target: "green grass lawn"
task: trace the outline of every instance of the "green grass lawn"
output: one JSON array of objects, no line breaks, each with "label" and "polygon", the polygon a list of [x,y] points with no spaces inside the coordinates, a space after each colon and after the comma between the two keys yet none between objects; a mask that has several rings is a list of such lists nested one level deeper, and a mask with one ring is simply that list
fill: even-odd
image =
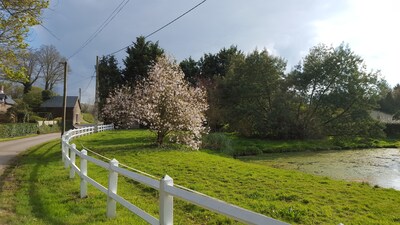
[{"label": "green grass lawn", "polygon": [[[175,145],[158,148],[152,144],[155,138],[153,133],[141,130],[134,131],[109,131],[79,138],[75,142],[79,148],[83,145],[109,158],[117,158],[119,162],[159,177],[167,174],[173,178],[175,183],[257,212],[294,224],[400,224],[400,192],[391,189],[375,188],[366,184],[337,181],[324,177],[313,176],[299,172],[283,170],[244,162],[208,151],[190,151]],[[79,199],[79,178],[69,179],[67,170],[63,168],[61,161],[60,145],[57,140],[34,148],[20,156],[18,160],[2,175],[0,185],[0,224],[147,224],[121,206],[117,205],[117,219],[106,219],[106,196],[89,185],[88,199]],[[120,176],[118,185],[118,194],[158,218],[158,192]],[[174,224],[239,224],[234,221],[175,198],[174,203]],[[88,174],[106,186],[108,172],[89,163]]]}]

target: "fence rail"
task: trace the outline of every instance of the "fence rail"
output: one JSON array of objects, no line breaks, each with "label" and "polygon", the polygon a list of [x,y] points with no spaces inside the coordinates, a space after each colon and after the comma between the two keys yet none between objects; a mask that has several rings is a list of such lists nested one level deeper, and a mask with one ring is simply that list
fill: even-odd
[{"label": "fence rail", "polygon": [[[116,204],[117,202],[149,223],[155,225],[173,225],[173,197],[177,197],[183,200],[226,216],[247,224],[272,225],[279,225],[288,224],[269,217],[242,208],[222,201],[192,190],[179,186],[174,186],[172,178],[166,175],[159,181],[148,176],[119,167],[119,162],[115,159],[105,162],[96,158],[89,156],[87,150],[78,150],[75,144],[70,144],[70,141],[75,138],[95,133],[95,127],[85,127],[80,129],[68,130],[62,137],[62,158],[65,168],[70,168],[70,178],[74,178],[76,173],[80,178],[80,197],[83,198],[87,196],[87,183],[92,185],[103,193],[107,195],[107,217],[112,218],[116,216]],[[159,191],[159,219],[153,216],[126,200],[117,194],[118,182],[118,176],[119,174],[143,184],[151,187]],[[88,176],[88,172],[87,163],[88,161],[109,171],[108,182],[107,188],[96,181]],[[113,125],[99,125],[96,132],[100,132],[114,129]],[[80,166],[76,166],[76,156],[80,157]]]}]

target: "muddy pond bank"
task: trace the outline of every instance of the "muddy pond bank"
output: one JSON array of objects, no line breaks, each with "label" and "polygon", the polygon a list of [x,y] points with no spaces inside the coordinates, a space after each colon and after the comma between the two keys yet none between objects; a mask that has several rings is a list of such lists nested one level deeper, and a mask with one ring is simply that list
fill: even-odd
[{"label": "muddy pond bank", "polygon": [[366,182],[372,185],[377,185],[386,188],[393,188],[400,191],[400,149],[387,148],[381,149],[348,150],[334,151],[312,152],[277,153],[265,154],[261,156],[247,157],[241,157],[240,160],[279,168],[301,171],[312,174],[330,177],[334,179],[340,179],[349,181]]}]

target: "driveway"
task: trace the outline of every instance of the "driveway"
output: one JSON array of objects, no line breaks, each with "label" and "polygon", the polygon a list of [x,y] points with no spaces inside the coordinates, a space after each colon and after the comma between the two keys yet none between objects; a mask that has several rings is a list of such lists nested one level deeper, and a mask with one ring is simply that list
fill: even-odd
[{"label": "driveway", "polygon": [[9,163],[11,159],[29,148],[42,143],[59,138],[60,138],[61,134],[59,133],[50,133],[52,134],[47,134],[21,139],[11,141],[1,142],[0,143],[0,175],[2,174],[5,168]]}]

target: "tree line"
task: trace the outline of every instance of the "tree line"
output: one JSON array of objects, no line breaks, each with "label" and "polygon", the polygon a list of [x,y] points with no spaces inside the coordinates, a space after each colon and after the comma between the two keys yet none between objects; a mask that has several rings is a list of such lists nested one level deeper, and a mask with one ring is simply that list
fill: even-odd
[{"label": "tree line", "polygon": [[[5,90],[17,103],[14,107],[10,108],[8,114],[10,114],[9,118],[15,118],[11,121],[18,122],[22,122],[31,121],[39,116],[46,116],[44,115],[39,115],[39,107],[43,101],[45,101],[57,95],[54,91],[55,86],[63,81],[64,68],[62,62],[66,60],[53,45],[43,45],[38,49],[27,48],[16,55],[18,63],[14,66],[17,71],[22,71],[22,77],[18,76],[12,76],[2,77],[3,82],[0,83],[0,85],[5,86]],[[12,84],[20,84],[19,86]]]},{"label": "tree line", "polygon": [[[395,107],[390,109],[394,114],[400,105],[394,101],[400,88],[396,86],[393,90],[388,86],[385,80],[380,77],[379,71],[368,71],[362,58],[352,51],[349,46],[343,44],[333,47],[320,44],[310,49],[309,53],[289,72],[286,72],[286,60],[281,57],[272,55],[266,50],[255,50],[246,54],[235,46],[223,48],[217,53],[206,53],[197,61],[190,57],[180,62],[180,67],[191,86],[206,88],[209,108],[206,112],[207,124],[213,131],[233,131],[247,137],[253,137],[275,139],[304,139],[321,138],[329,136],[344,137],[379,137],[383,136],[384,125],[370,117],[370,110],[379,109],[385,110],[389,107]],[[99,73],[100,111],[105,107],[106,101],[112,91],[125,84],[134,90],[139,81],[148,76],[149,69],[164,52],[157,42],[146,41],[144,37],[138,37],[133,45],[126,50],[127,55],[123,62],[125,67],[121,70],[115,56],[105,56],[101,58],[99,65]],[[107,121],[107,115],[103,119]],[[391,97],[395,96],[392,102]]]}]

